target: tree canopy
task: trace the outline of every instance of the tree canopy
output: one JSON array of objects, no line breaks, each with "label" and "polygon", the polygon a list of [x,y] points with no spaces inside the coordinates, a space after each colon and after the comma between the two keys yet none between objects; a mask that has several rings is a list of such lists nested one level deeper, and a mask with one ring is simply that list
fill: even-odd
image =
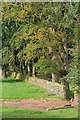
[{"label": "tree canopy", "polygon": [[79,11],[79,4],[77,3],[63,3],[65,2],[59,3],[51,2],[45,3],[47,2],[34,3],[36,2],[28,3],[9,3],[5,2],[1,4],[3,9],[2,12],[3,16],[2,19],[3,23],[2,24],[2,48],[3,66],[3,70],[7,78],[7,76],[13,71],[28,75],[34,75],[50,80],[60,82],[60,79],[66,77],[72,83],[78,84],[78,78],[77,80],[78,70],[78,44],[79,36],[78,38],[79,28],[79,18],[80,20]]}]

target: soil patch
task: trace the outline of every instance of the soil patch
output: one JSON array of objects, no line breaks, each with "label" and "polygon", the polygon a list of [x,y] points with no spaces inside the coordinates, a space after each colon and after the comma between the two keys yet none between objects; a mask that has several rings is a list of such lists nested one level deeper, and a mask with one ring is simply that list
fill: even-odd
[{"label": "soil patch", "polygon": [[61,108],[65,106],[66,104],[70,104],[68,101],[62,100],[55,98],[50,98],[44,99],[42,98],[38,100],[32,99],[25,99],[21,100],[9,101],[5,101],[3,102],[3,106],[12,106],[20,108],[27,108],[40,109],[44,110],[50,108],[57,107],[61,107]]}]

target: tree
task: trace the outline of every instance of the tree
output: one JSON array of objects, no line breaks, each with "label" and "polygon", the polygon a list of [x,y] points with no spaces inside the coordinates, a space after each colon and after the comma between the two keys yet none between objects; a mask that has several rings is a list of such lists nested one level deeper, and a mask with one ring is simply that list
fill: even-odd
[{"label": "tree", "polygon": [[[61,82],[59,77],[64,78],[66,78],[66,79],[62,79],[64,83],[67,83],[67,78],[66,77],[69,71],[69,69],[73,69],[72,68],[69,64],[71,63],[72,57],[71,59],[72,54],[71,51],[77,46],[77,43],[75,47],[76,34],[75,30],[77,29],[77,24],[79,20],[78,17],[79,11],[78,7],[79,7],[78,3],[52,3],[54,2],[46,3],[43,2],[39,3],[3,3],[3,67],[4,71],[14,71],[19,72],[22,74],[35,75],[41,74],[43,77],[46,76],[46,78],[52,79],[53,82]],[[6,70],[6,66],[8,66],[8,70]],[[7,58],[8,55],[8,60]]]}]

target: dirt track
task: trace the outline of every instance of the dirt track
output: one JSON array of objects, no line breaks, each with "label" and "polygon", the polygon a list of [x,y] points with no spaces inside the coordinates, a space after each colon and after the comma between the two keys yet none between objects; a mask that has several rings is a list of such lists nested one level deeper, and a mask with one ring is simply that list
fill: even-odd
[{"label": "dirt track", "polygon": [[50,98],[44,99],[42,98],[38,100],[30,99],[17,100],[13,101],[5,101],[3,102],[3,106],[12,106],[20,108],[29,108],[40,109],[44,110],[49,108],[60,107],[64,107],[64,105],[69,104],[71,104],[67,101],[62,100],[55,98]]}]

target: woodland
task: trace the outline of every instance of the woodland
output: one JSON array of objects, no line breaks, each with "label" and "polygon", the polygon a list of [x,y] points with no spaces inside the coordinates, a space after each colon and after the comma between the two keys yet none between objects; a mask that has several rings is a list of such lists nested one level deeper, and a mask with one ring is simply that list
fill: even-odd
[{"label": "woodland", "polygon": [[26,75],[27,76],[35,76],[39,78],[45,79],[49,81],[61,83],[66,84],[78,85],[79,83],[78,79],[79,65],[78,52],[79,34],[80,28],[79,30],[80,24],[79,22],[80,18],[80,4],[76,2],[76,3],[72,2],[68,3],[64,2],[60,3],[56,2],[37,2],[25,3],[23,2],[19,3],[11,2],[13,3],[8,2],[4,2],[3,4],[2,2],[2,59],[3,73],[5,77],[6,77],[10,76],[12,72],[21,73],[22,76]]}]

